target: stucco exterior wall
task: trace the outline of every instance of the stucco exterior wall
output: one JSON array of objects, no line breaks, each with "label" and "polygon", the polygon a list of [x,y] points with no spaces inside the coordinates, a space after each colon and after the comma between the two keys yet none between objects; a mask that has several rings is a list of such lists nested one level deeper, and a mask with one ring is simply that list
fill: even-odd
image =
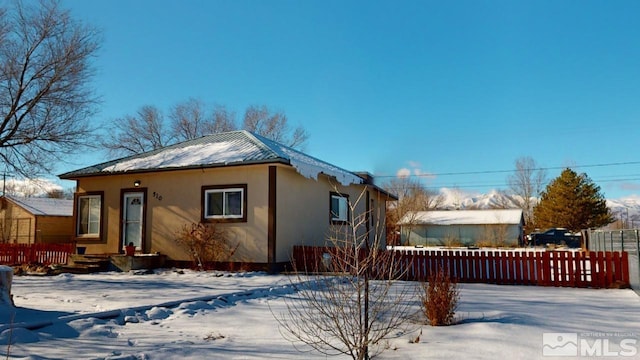
[{"label": "stucco exterior wall", "polygon": [[[259,263],[288,263],[293,245],[324,245],[328,235],[334,226],[330,221],[330,193],[337,192],[348,195],[351,202],[356,202],[356,214],[363,214],[370,206],[373,219],[369,219],[369,227],[373,227],[374,220],[384,220],[385,203],[377,191],[368,187],[369,197],[364,193],[365,185],[342,186],[328,176],[320,175],[317,180],[305,178],[290,166],[282,164],[262,164],[204,169],[169,171],[151,173],[125,174],[79,178],[76,196],[98,192],[103,194],[102,232],[100,238],[77,238],[78,246],[86,246],[87,253],[117,253],[121,251],[121,201],[123,191],[144,191],[146,208],[143,251],[147,253],[160,252],[172,260],[189,260],[188,254],[175,243],[176,234],[183,226],[200,222],[202,215],[202,186],[246,184],[247,222],[217,223],[227,230],[232,245],[240,244],[231,261]],[[275,207],[274,223],[270,223],[269,212],[270,187]],[[380,223],[380,233],[384,242],[384,225]],[[134,188],[134,181],[140,181],[139,187]],[[360,230],[365,231],[367,226],[363,223]],[[270,249],[269,236],[274,241]]]},{"label": "stucco exterior wall", "polygon": [[[84,178],[79,178],[77,194],[96,192],[104,192],[103,203],[102,235],[99,239],[91,238],[77,238],[78,244],[87,247],[87,253],[117,253],[121,251],[121,203],[122,191],[145,191],[146,210],[144,234],[144,252],[151,253],[159,252],[174,260],[189,260],[188,254],[175,243],[175,235],[183,226],[201,222],[202,186],[241,184],[247,184],[247,222],[222,224],[229,232],[231,242],[240,244],[235,256],[237,261],[266,262],[266,240],[268,180],[268,169],[264,166],[244,166],[223,168],[171,171],[137,174],[126,174]],[[134,188],[135,180],[140,180],[140,187]]]},{"label": "stucco exterior wall", "polygon": [[[377,224],[380,244],[384,245],[384,216],[385,202],[380,197],[378,192],[363,185],[356,185],[344,186],[338,183],[332,178],[322,175],[316,180],[308,179],[301,176],[293,169],[288,167],[278,167],[277,178],[277,245],[276,262],[290,261],[291,251],[294,245],[326,246],[329,237],[346,228],[342,225],[335,225],[331,223],[330,214],[330,197],[332,192],[347,195],[351,204],[356,211],[350,215],[361,219],[362,223],[358,226],[360,235],[369,230],[372,236]],[[363,218],[367,212],[373,218]]]}]

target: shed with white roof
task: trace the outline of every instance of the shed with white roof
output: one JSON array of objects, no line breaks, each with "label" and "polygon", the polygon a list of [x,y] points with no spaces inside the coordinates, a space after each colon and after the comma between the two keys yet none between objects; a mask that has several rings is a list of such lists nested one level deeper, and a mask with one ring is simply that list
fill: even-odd
[{"label": "shed with white roof", "polygon": [[488,209],[484,210],[448,210],[407,212],[400,221],[401,231],[402,245],[443,246],[515,246],[522,245],[524,224],[523,212],[519,209]]}]

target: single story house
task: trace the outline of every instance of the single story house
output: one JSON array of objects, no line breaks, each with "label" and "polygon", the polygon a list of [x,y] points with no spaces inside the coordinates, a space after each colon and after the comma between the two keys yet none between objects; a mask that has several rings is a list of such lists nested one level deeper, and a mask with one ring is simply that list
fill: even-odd
[{"label": "single story house", "polygon": [[68,243],[72,241],[73,233],[73,201],[66,199],[27,197],[21,197],[6,195],[0,198],[0,234],[2,243],[18,243],[22,244],[45,243]]},{"label": "single story house", "polygon": [[350,223],[351,217],[366,216],[361,228],[369,236],[379,236],[384,245],[384,225],[386,202],[397,198],[375,186],[371,175],[348,171],[248,131],[234,131],[205,136],[152,151],[87,167],[60,175],[60,179],[75,180],[77,184],[74,203],[74,238],[80,246],[86,247],[87,254],[106,254],[121,253],[127,244],[132,243],[140,253],[163,253],[169,262],[189,261],[189,253],[176,242],[177,232],[185,226],[200,223],[213,223],[224,228],[232,245],[239,246],[229,262],[256,265],[252,267],[276,270],[290,262],[293,245],[323,245],[331,232]]},{"label": "single story house", "polygon": [[443,246],[517,246],[523,244],[524,219],[522,209],[488,209],[486,210],[452,210],[407,212],[400,221],[402,245]]}]

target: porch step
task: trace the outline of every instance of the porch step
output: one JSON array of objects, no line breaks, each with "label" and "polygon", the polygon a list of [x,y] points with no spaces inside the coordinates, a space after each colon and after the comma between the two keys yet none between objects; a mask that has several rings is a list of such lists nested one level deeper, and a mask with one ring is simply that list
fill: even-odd
[{"label": "porch step", "polygon": [[85,255],[71,254],[68,260],[68,264],[63,267],[63,271],[75,273],[92,273],[99,272],[108,271],[111,265],[110,259],[108,255]]},{"label": "porch step", "polygon": [[83,265],[78,264],[74,265],[66,265],[62,266],[61,271],[63,272],[77,274],[87,274],[92,273],[101,272],[100,267],[99,265]]}]

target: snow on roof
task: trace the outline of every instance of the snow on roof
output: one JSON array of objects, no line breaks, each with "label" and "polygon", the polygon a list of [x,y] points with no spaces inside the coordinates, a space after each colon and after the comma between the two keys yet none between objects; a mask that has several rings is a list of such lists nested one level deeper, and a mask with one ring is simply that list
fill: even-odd
[{"label": "snow on roof", "polygon": [[310,156],[292,148],[247,131],[242,130],[232,132],[215,134],[188,141],[137,155],[92,166],[60,175],[61,178],[72,178],[80,176],[85,176],[136,171],[146,171],[201,167],[210,167],[234,164],[283,162],[292,165],[301,175],[315,180],[319,174],[323,174],[335,177],[342,185],[357,184],[363,183],[363,179],[356,174]]},{"label": "snow on roof", "polygon": [[73,216],[73,201],[65,199],[44,198],[30,197],[25,197],[7,196],[5,197],[34,215],[51,216]]},{"label": "snow on roof", "polygon": [[252,134],[264,144],[274,151],[282,158],[288,159],[291,165],[304,177],[316,180],[319,174],[323,174],[335,177],[342,185],[359,184],[363,182],[362,178],[355,174],[310,156],[294,149],[260,136]]},{"label": "snow on roof", "polygon": [[421,224],[444,225],[484,225],[507,224],[520,224],[522,216],[522,210],[518,209],[499,209],[495,210],[461,210],[439,211],[429,211],[409,212],[403,216],[399,223],[402,224]]},{"label": "snow on roof", "polygon": [[223,142],[198,144],[182,147],[169,148],[163,151],[145,156],[135,157],[131,159],[118,162],[112,165],[103,168],[102,172],[124,172],[136,170],[172,168],[213,164],[226,164],[240,162],[244,161],[248,156],[260,150],[254,145],[247,146],[237,141],[225,141]]}]

